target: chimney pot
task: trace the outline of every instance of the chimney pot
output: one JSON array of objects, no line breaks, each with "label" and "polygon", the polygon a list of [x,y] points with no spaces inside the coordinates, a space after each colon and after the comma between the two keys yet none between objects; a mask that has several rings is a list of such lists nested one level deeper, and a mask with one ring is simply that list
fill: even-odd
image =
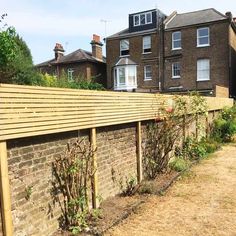
[{"label": "chimney pot", "polygon": [[224,14],[230,19],[231,22],[233,18],[233,17],[231,12],[229,11]]},{"label": "chimney pot", "polygon": [[99,43],[100,43],[100,36],[95,34],[93,34],[93,41]]},{"label": "chimney pot", "polygon": [[92,48],[92,56],[98,60],[103,61],[102,48],[103,45],[101,41],[100,40],[100,36],[95,34],[93,34],[93,37],[91,42]]},{"label": "chimney pot", "polygon": [[63,56],[65,51],[63,47],[60,43],[56,43],[55,48],[54,46],[55,58],[57,60],[61,59],[59,58]]}]

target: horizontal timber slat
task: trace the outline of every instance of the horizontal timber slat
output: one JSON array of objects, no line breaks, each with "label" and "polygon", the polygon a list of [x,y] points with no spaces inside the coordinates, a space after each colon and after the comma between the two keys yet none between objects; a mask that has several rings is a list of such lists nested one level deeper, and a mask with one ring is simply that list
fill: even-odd
[{"label": "horizontal timber slat", "polygon": [[[27,137],[36,135],[40,135],[91,128],[135,122],[139,121],[155,119],[160,114],[163,107],[172,106],[173,96],[156,94],[101,91],[79,90],[56,88],[50,88],[0,84],[0,140],[6,140],[16,138]],[[232,99],[222,98],[206,98],[208,104],[209,110],[217,110],[221,109],[225,106],[231,106],[233,103]]]}]

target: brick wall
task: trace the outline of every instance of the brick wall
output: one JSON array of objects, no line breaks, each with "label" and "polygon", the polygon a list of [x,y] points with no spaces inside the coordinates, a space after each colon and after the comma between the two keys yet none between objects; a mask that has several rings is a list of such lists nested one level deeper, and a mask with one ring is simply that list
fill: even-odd
[{"label": "brick wall", "polygon": [[[61,209],[58,202],[54,202],[52,192],[52,180],[54,180],[52,172],[52,163],[55,157],[59,155],[63,155],[68,142],[74,142],[78,137],[87,140],[89,139],[89,129],[77,132],[71,132],[25,138],[8,141],[7,145],[8,149],[8,160],[11,191],[13,222],[15,231],[14,236],[29,236],[50,235],[56,231],[59,227],[59,219],[61,215]],[[97,128],[97,141],[98,183],[98,194],[104,199],[120,192],[119,182],[128,178],[137,176],[136,149],[136,123]],[[146,137],[145,133],[147,122],[142,122],[142,132],[143,144]],[[194,123],[188,133],[194,132],[195,128]],[[29,198],[27,201],[27,190],[32,190]],[[212,113],[209,113],[209,121],[212,121],[213,117]]]},{"label": "brick wall", "polygon": [[[8,152],[9,172],[12,195],[12,204],[13,222],[16,236],[29,235],[51,235],[59,226],[59,219],[61,212],[58,202],[54,203],[52,196],[52,186],[51,181],[53,180],[51,164],[55,157],[64,153],[67,143],[75,141],[77,137],[89,139],[88,131],[63,133],[55,135],[48,135],[36,137],[19,139],[8,142]],[[98,181],[99,195],[104,199],[120,192],[119,181],[123,178],[132,176],[136,177],[136,131],[135,124],[112,126],[105,128],[99,128],[97,131],[97,145],[98,167]],[[27,198],[27,189],[32,188],[32,193],[28,201]]]}]

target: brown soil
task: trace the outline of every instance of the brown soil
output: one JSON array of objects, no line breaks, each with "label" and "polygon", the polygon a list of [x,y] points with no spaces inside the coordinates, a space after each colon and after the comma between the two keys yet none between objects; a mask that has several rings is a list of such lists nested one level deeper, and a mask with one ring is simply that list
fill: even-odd
[{"label": "brown soil", "polygon": [[214,154],[208,159],[203,161],[198,165],[194,166],[190,172],[182,176],[179,181],[168,190],[164,196],[151,196],[129,217],[117,226],[107,232],[105,235],[110,236],[116,236],[120,235],[125,236],[136,235],[140,236],[144,235],[153,236],[151,235],[166,236],[188,235],[195,236],[210,235],[219,236],[236,236],[236,148],[236,144],[225,146],[219,151]]},{"label": "brown soil", "polygon": [[[178,174],[177,172],[169,172],[164,174],[160,174],[155,181],[149,181],[143,182],[140,188],[138,187],[136,190],[137,193],[135,195],[126,197],[122,196],[117,196],[111,197],[102,202],[100,209],[101,213],[101,217],[91,223],[92,234],[101,235],[110,228],[118,224],[139,208],[143,203],[147,201],[149,194],[141,194],[143,195],[138,194],[142,186],[149,186],[152,193],[154,194],[158,194],[162,193],[165,189]],[[59,231],[54,234],[54,236],[71,236],[71,233],[63,231]],[[90,234],[83,233],[82,235],[88,235]]]},{"label": "brown soil", "polygon": [[[143,203],[147,200],[148,196],[147,194],[142,195],[136,194],[133,196],[126,196],[128,197],[121,196],[117,196],[109,198],[102,203],[100,207],[101,209],[101,218],[94,222],[93,227],[94,228],[93,232],[95,233],[102,234],[111,227],[119,223],[126,218],[134,211]],[[151,186],[152,193],[156,193],[158,194],[173,178],[178,173],[174,172],[170,172],[168,173],[159,175],[157,179],[154,181],[146,182],[142,184],[147,184]],[[138,191],[140,189],[137,189],[137,193]]]}]

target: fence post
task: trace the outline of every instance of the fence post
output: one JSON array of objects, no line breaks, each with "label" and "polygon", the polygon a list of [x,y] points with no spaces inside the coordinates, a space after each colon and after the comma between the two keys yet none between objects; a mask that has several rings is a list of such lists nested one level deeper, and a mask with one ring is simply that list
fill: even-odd
[{"label": "fence post", "polygon": [[2,222],[4,234],[6,236],[12,236],[13,234],[12,214],[11,209],[11,203],[10,188],[8,170],[7,151],[6,141],[0,141],[0,176],[1,196],[1,204]]},{"label": "fence post", "polygon": [[141,182],[143,178],[142,173],[142,145],[141,147],[142,141],[141,125],[141,121],[137,122],[137,179],[139,184]]},{"label": "fence post", "polygon": [[98,182],[97,165],[97,155],[96,148],[97,150],[96,139],[96,128],[92,128],[90,131],[90,139],[93,151],[93,167],[94,173],[92,177],[92,205],[95,210],[98,206],[98,201],[97,197],[98,193]]}]

